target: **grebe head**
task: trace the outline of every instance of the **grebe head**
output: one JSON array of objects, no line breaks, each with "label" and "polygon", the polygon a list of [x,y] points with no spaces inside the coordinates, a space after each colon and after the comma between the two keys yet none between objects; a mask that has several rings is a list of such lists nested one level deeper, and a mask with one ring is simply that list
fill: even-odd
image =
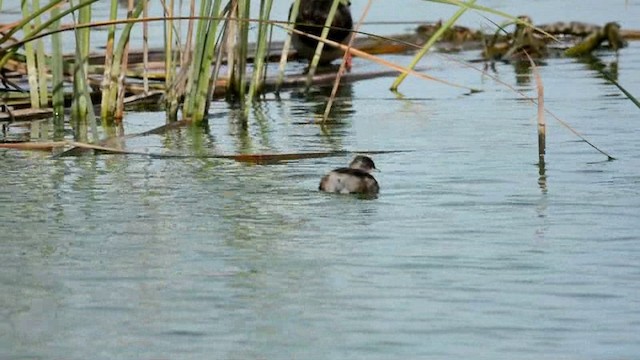
[{"label": "grebe head", "polygon": [[352,161],[349,165],[349,167],[355,169],[359,169],[368,173],[374,171],[372,170],[377,170],[373,161],[370,157],[362,155],[357,155]]}]

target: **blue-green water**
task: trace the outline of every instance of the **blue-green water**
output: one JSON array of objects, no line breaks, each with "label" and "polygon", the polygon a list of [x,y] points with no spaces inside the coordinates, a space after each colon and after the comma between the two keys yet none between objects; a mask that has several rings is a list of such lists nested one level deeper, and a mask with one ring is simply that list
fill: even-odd
[{"label": "blue-green water", "polygon": [[[52,159],[46,154],[0,150],[0,359],[414,359],[470,358],[479,359],[633,359],[640,353],[640,153],[637,108],[587,64],[569,59],[550,59],[539,70],[545,86],[546,106],[618,160],[610,162],[549,117],[546,176],[538,175],[535,107],[492,79],[455,63],[435,56],[426,61],[430,74],[485,90],[470,96],[457,89],[410,78],[399,98],[388,92],[389,78],[364,81],[343,87],[334,117],[338,123],[324,128],[308,122],[324,109],[325,89],[307,97],[287,91],[279,101],[270,96],[252,113],[248,128],[242,128],[235,110],[220,102],[212,106],[208,130],[180,130],[126,141],[126,149],[156,153],[188,154],[386,150],[407,149],[411,152],[374,155],[382,194],[374,201],[318,193],[317,184],[324,172],[347,163],[352,155],[255,166],[217,159],[157,159],[141,156],[98,155]],[[619,81],[633,94],[640,94],[640,44],[632,43],[617,56],[604,52],[598,54],[605,66],[616,61]],[[496,77],[535,97],[534,82],[529,73],[518,75],[512,65],[497,64]],[[125,118],[127,134],[143,131],[163,123],[163,113],[131,113]],[[356,58],[353,68],[372,66]],[[395,56],[393,61],[408,62],[407,56]],[[478,54],[462,53],[460,58],[474,58]]]}]

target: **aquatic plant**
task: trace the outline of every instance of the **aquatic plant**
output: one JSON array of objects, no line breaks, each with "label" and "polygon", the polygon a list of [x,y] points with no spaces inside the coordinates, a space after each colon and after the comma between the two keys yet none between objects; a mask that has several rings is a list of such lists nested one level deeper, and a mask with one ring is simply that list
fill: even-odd
[{"label": "aquatic plant", "polygon": [[[195,46],[194,47],[189,68],[189,76],[187,80],[183,110],[183,117],[196,123],[200,123],[205,117],[206,109],[208,109],[208,105],[211,82],[211,66],[214,57],[216,41],[216,37],[220,21],[220,17],[221,0],[202,1],[200,8],[200,18],[197,25]],[[167,86],[176,85],[167,81]],[[184,51],[191,51],[189,48]]]},{"label": "aquatic plant", "polygon": [[[21,2],[24,17],[16,25],[0,37],[0,68],[10,59],[21,57],[18,50],[23,44],[31,108],[46,107],[50,100],[54,109],[56,133],[62,134],[64,107],[64,75],[71,76],[72,92],[66,96],[71,103],[71,122],[75,139],[80,141],[99,140],[93,100],[100,98],[100,116],[104,133],[110,136],[116,135],[109,129],[122,119],[126,93],[134,88],[125,81],[132,71],[129,65],[128,44],[130,34],[134,26],[144,22],[143,69],[134,75],[144,79],[140,99],[158,93],[149,90],[155,85],[155,89],[164,88],[162,101],[169,123],[183,119],[185,123],[200,124],[206,120],[213,94],[223,88],[227,99],[242,108],[242,122],[246,122],[250,111],[263,91],[274,84],[277,92],[283,83],[291,35],[307,36],[319,42],[306,76],[306,88],[319,79],[316,72],[322,49],[328,46],[339,48],[347,54],[352,54],[375,62],[401,74],[390,87],[396,91],[406,76],[411,75],[473,91],[468,87],[432,77],[414,69],[417,63],[445,33],[449,32],[462,14],[469,9],[501,16],[525,30],[533,30],[533,25],[524,19],[476,4],[476,0],[425,0],[434,3],[441,3],[459,7],[454,15],[417,46],[410,41],[403,44],[399,39],[385,39],[386,43],[402,44],[400,50],[419,49],[411,64],[405,67],[385,60],[360,49],[352,43],[336,43],[327,38],[337,7],[346,0],[333,0],[325,23],[317,25],[323,29],[319,36],[304,33],[292,27],[300,0],[293,1],[288,24],[271,21],[272,0],[253,1],[260,7],[257,20],[250,17],[252,1],[248,0],[232,0],[225,4],[220,0],[201,0],[197,14],[195,0],[189,2],[189,16],[181,16],[182,2],[162,1],[164,16],[150,19],[147,15],[148,1],[129,2],[126,18],[118,18],[117,0],[111,0],[109,21],[92,20],[91,6],[96,0],[55,0],[40,7],[39,0]],[[160,20],[164,25],[164,54],[159,61],[164,62],[164,73],[155,75],[164,83],[151,84],[148,64],[147,23]],[[280,58],[280,68],[278,76],[269,80],[266,72],[272,26],[283,26],[289,33]],[[90,28],[107,26],[107,32],[103,67],[90,62],[90,49]],[[63,57],[60,38],[63,31],[73,31],[75,49],[73,57]],[[257,40],[254,53],[250,45],[250,26],[257,28]],[[46,35],[52,37],[51,54],[46,54],[43,39]],[[23,38],[10,46],[7,42],[22,29]],[[323,118],[327,119],[335,96],[330,95]],[[63,26],[59,23],[63,17],[70,14],[74,22]],[[334,83],[335,94],[344,68],[344,61]],[[101,75],[99,95],[92,87],[96,85],[96,73]],[[188,21],[188,29],[185,37],[181,27],[183,21]],[[550,36],[543,30],[535,28],[536,32]],[[227,73],[221,74],[225,61]],[[118,33],[116,25],[122,25]]]}]

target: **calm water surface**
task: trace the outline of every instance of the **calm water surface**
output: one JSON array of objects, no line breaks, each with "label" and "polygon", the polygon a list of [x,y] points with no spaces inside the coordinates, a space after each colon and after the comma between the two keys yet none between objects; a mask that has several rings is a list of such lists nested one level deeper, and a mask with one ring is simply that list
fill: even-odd
[{"label": "calm water surface", "polygon": [[[324,128],[309,122],[322,111],[327,89],[318,89],[309,96],[287,91],[279,101],[271,96],[253,112],[247,129],[241,126],[236,112],[221,102],[213,105],[208,128],[133,139],[125,144],[129,150],[192,155],[220,153],[404,150],[411,152],[375,155],[382,192],[377,200],[365,200],[316,192],[319,179],[328,170],[346,164],[352,155],[257,166],[212,159],[169,159],[104,155],[51,159],[45,154],[0,150],[0,359],[387,359],[391,358],[558,359],[633,359],[640,355],[640,148],[637,109],[588,64],[568,59],[552,59],[539,69],[545,84],[547,106],[619,160],[609,161],[549,117],[546,176],[538,174],[535,108],[491,78],[435,55],[426,61],[430,74],[485,90],[470,96],[457,89],[410,79],[398,97],[387,91],[391,79],[379,79],[343,86],[334,116],[336,123]],[[617,61],[618,80],[632,93],[640,94],[640,45],[634,42],[617,57],[604,52],[597,54],[605,67]],[[528,94],[534,94],[532,78],[511,65],[499,63],[494,76]],[[162,123],[164,114],[131,112],[126,119],[127,133],[143,131]],[[372,66],[356,59],[354,66]],[[407,63],[409,57],[391,57]],[[637,1],[629,4],[638,13]],[[474,53],[457,56],[471,59]]]}]

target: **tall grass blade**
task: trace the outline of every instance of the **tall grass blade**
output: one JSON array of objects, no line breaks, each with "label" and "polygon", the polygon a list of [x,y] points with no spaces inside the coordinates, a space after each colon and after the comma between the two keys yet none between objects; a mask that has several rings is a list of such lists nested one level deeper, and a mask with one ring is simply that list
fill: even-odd
[{"label": "tall grass blade", "polygon": [[446,4],[475,10],[499,16],[510,20],[514,23],[533,28],[537,31],[555,41],[558,41],[559,39],[553,35],[539,28],[534,27],[534,26],[518,16],[514,16],[510,14],[488,7],[473,4],[468,2],[464,2],[459,0],[423,0],[431,2]]},{"label": "tall grass blade", "polygon": [[[431,48],[442,36],[447,30],[453,26],[458,19],[467,11],[468,7],[460,7],[452,17],[448,20],[431,36],[427,42],[422,48],[414,57],[411,62],[408,68],[414,69],[417,65],[417,64],[426,54]],[[408,75],[407,73],[401,73],[396,79],[392,85],[391,88],[392,91],[396,91],[400,85]],[[471,0],[465,3],[467,5],[473,5],[476,0]]]}]

